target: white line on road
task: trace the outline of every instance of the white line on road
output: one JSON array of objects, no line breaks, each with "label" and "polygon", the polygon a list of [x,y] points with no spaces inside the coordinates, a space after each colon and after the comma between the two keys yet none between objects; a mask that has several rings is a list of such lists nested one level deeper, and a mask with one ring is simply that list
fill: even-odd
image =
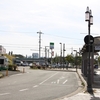
[{"label": "white line on road", "polygon": [[59,81],[61,80],[57,80],[57,84],[59,84]]},{"label": "white line on road", "polygon": [[51,84],[56,84],[56,82],[51,82]]},{"label": "white line on road", "polygon": [[64,84],[68,81],[66,80],[62,83]]},{"label": "white line on road", "polygon": [[38,85],[34,85],[36,86],[33,86],[33,88],[38,87]]},{"label": "white line on road", "polygon": [[58,72],[56,73],[51,76],[40,83],[40,86],[42,84],[51,78],[57,74],[58,74]]},{"label": "white line on road", "polygon": [[11,94],[9,93],[2,93],[1,95],[0,93],[1,96]]},{"label": "white line on road", "polygon": [[60,79],[64,79],[65,77],[62,76]]},{"label": "white line on road", "polygon": [[28,88],[24,89],[19,90],[20,92],[28,90]]}]

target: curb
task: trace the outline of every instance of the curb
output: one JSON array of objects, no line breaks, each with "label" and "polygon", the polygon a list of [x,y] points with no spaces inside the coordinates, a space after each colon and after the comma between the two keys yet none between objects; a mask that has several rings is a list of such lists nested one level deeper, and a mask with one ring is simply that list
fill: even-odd
[{"label": "curb", "polygon": [[64,100],[64,98],[68,98],[75,95],[80,92],[85,92],[87,88],[87,84],[83,77],[80,75],[79,71],[76,72],[78,78],[79,78],[82,83],[84,83],[84,86],[82,88],[80,85],[80,88],[79,86],[77,90],[65,96],[58,98],[52,100]]},{"label": "curb", "polygon": [[87,83],[84,79],[82,75],[81,76],[79,70],[77,70],[77,73],[81,81],[84,85],[83,91],[86,91],[87,89]]}]

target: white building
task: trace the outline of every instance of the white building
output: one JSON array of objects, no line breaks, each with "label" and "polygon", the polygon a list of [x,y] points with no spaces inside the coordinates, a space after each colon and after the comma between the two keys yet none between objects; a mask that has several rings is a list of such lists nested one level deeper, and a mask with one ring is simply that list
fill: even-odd
[{"label": "white building", "polygon": [[6,54],[6,50],[1,44],[0,46],[0,56],[2,54]]}]

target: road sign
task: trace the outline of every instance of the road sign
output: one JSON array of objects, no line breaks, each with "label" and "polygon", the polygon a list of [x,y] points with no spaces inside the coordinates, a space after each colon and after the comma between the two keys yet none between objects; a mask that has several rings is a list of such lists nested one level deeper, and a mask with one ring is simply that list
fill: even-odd
[{"label": "road sign", "polygon": [[52,42],[50,42],[50,49],[54,49],[54,43]]},{"label": "road sign", "polygon": [[54,51],[52,51],[52,56],[54,56]]},{"label": "road sign", "polygon": [[93,44],[94,43],[94,39],[92,35],[91,37],[91,35],[86,35],[84,39],[84,42],[87,44],[89,44],[89,36],[90,36],[90,44]]}]

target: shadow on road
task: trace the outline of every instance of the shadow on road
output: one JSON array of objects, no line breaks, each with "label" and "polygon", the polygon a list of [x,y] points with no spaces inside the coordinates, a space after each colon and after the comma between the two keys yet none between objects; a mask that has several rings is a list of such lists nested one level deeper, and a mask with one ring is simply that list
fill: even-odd
[{"label": "shadow on road", "polygon": [[100,97],[96,97],[93,92],[89,94],[91,94],[93,97],[92,96],[90,100],[100,100]]}]

